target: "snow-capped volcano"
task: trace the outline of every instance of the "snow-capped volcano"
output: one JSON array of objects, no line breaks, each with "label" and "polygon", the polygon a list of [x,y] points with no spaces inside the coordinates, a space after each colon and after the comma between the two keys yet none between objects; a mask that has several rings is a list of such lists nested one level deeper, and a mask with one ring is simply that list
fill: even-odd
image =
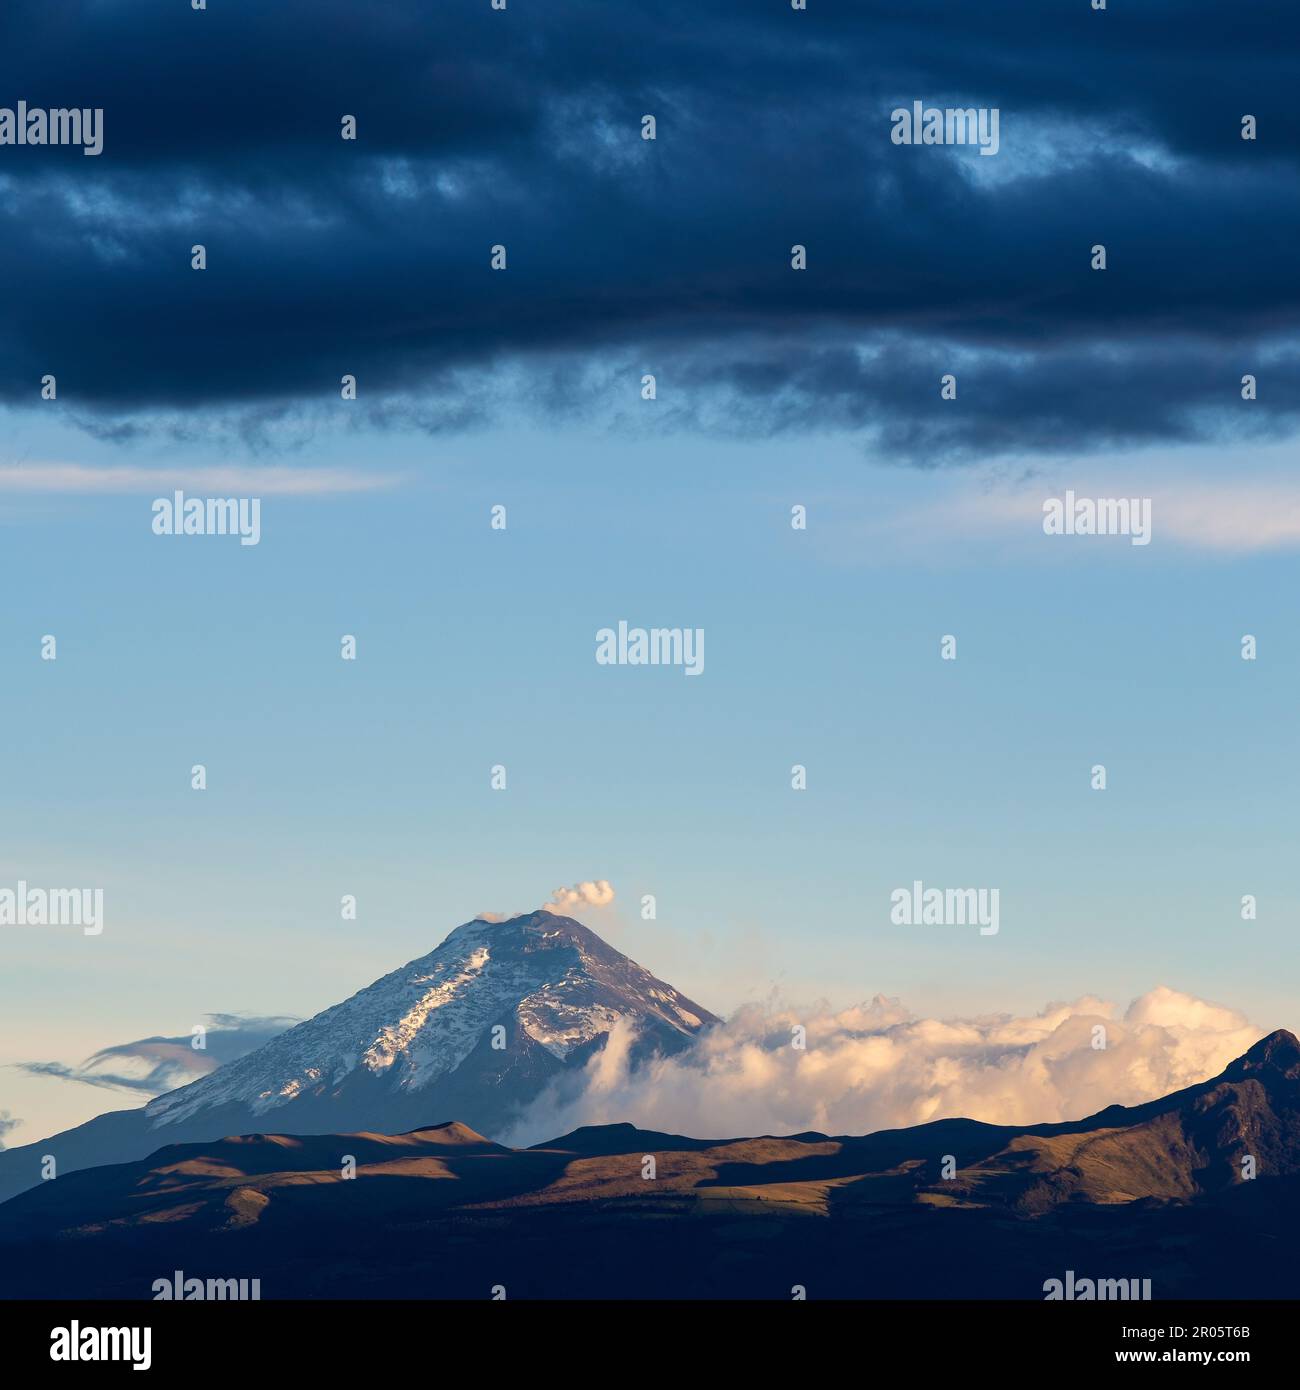
[{"label": "snow-capped volcano", "polygon": [[0,1200],[40,1181],[42,1156],[55,1155],[60,1172],[141,1158],[163,1145],[273,1130],[293,1134],[370,1132],[397,1134],[455,1118],[492,1137],[505,1133],[517,1115],[543,1095],[549,1083],[581,1067],[604,1043],[615,1024],[626,1018],[637,1032],[634,1055],[681,1050],[715,1017],[571,919],[542,910],[501,922],[474,920],[457,928],[434,950],[197,1081],[159,1097],[142,1109],[108,1113],[70,1131],[0,1154]]},{"label": "snow-capped volcano", "polygon": [[[389,1129],[396,1123],[426,1124],[455,1115],[481,1127],[486,1119],[498,1125],[511,1109],[522,1108],[551,1075],[586,1058],[621,1018],[633,1022],[643,1048],[676,1051],[714,1016],[650,974],[574,920],[540,911],[501,922],[474,920],[453,930],[440,946],[211,1075],[154,1100],[144,1112],[157,1130],[233,1104],[259,1117],[276,1110],[274,1125],[299,1128],[311,1110],[313,1127],[327,1117],[335,1128]],[[460,1109],[451,1109],[441,1098],[449,1087]],[[485,1094],[466,1097],[466,1085]]]}]

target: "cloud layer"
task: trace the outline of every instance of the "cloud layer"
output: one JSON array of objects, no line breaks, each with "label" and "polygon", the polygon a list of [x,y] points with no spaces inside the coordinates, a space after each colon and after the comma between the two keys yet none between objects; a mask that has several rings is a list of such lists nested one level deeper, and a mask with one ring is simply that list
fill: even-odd
[{"label": "cloud layer", "polygon": [[[851,428],[884,454],[924,465],[971,456],[1292,431],[1300,408],[1297,360],[1300,124],[1291,98],[1300,16],[1291,0],[1259,0],[1229,25],[1211,0],[1163,0],[1105,11],[1013,0],[989,7],[921,0],[900,8],[756,5],[750,0],[612,5],[576,0],[498,10],[467,0],[421,10],[407,4],[231,0],[203,14],[160,0],[129,6],[11,0],[0,91],[105,109],[105,153],[10,147],[0,168],[0,274],[9,288],[0,350],[0,400],[34,403],[43,373],[58,374],[60,408],[93,430],[131,434],[204,407],[275,427],[305,407],[338,424],[459,430],[518,406],[547,414],[592,413],[739,433]],[[1000,108],[1002,152],[892,145],[888,112],[912,101]],[[1243,371],[1259,372],[1260,396],[1244,415],[1236,386]],[[637,393],[643,371],[659,376],[659,398],[649,415]],[[338,401],[342,374],[359,377],[355,407]],[[957,401],[939,400],[943,372],[959,376]],[[1108,246],[1108,270],[1088,268],[1093,244]],[[1242,114],[1258,118],[1258,141],[1240,140]],[[508,247],[508,271],[488,268],[494,244]],[[342,115],[357,116],[358,140],[339,139]],[[208,270],[190,270],[190,247],[207,247]],[[789,268],[793,244],[807,246],[808,270]],[[657,139],[641,139],[643,115],[657,117]]]},{"label": "cloud layer", "polygon": [[[578,1078],[563,1078],[533,1106],[509,1137],[516,1144],[532,1144],[582,1125],[630,1121],[644,1128],[711,1138],[817,1131],[830,1134],[859,1134],[958,1116],[1007,1125],[1076,1120],[1113,1104],[1138,1104],[1213,1076],[1267,1031],[1220,1006],[1160,986],[1135,1000],[1122,1013],[1113,1005],[1091,997],[1049,1006],[1033,1017],[919,1018],[884,997],[838,1013],[750,1005],[704,1035],[690,1052],[633,1068],[631,1032],[621,1023]],[[806,1049],[793,1047],[794,1029],[806,1029]],[[1097,1027],[1104,1029],[1104,1049],[1094,1047]]]}]

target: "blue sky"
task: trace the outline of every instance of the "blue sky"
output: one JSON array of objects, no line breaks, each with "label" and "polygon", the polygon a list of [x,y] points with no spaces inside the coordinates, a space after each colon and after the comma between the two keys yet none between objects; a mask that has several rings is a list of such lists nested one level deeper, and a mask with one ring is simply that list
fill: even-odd
[{"label": "blue sky", "polygon": [[[306,1015],[350,993],[478,912],[531,909],[558,884],[608,877],[619,899],[586,919],[629,953],[720,1013],[767,996],[845,1006],[883,992],[924,1013],[1033,1012],[1050,1001],[1094,994],[1123,1003],[1159,983],[1231,1006],[1268,1027],[1296,1022],[1285,962],[1298,903],[1290,874],[1295,754],[1294,544],[1213,546],[1163,534],[1159,487],[1214,486],[1228,459],[1146,455],[1125,465],[1157,493],[1153,543],[1044,536],[1039,520],[987,518],[969,499],[1045,497],[1096,478],[1095,459],[1008,481],[994,471],[925,474],[864,460],[852,439],[826,435],[793,448],[684,437],[629,439],[552,429],[434,443],[415,437],[322,446],[302,467],[343,486],[351,475],[392,480],[379,491],[264,498],[262,543],[152,535],[149,489],[102,495],[8,491],[3,501],[7,711],[26,733],[10,748],[3,880],[104,886],[107,928],[96,940],[67,929],[8,933],[1,994],[10,1060],[78,1059],[131,1036],[184,1033],[210,1011]],[[1001,932],[990,939],[958,926],[911,932],[889,924],[889,891],[914,880],[1000,888]],[[597,666],[595,631],[618,621],[705,628],[706,673]],[[11,1073],[11,1112],[94,1113],[108,1093]],[[79,444],[87,467],[174,468],[167,452]],[[1277,503],[1287,490],[1254,453],[1255,470]],[[1261,919],[1242,924],[1239,900],[1257,894]],[[339,920],[342,894],[358,895],[359,921]],[[39,661],[39,638],[57,635],[58,661]],[[791,764],[808,766],[809,790],[790,790]],[[1089,789],[1092,763],[1107,764],[1109,789]],[[788,526],[794,502],[810,507],[806,532]],[[1259,660],[1239,659],[1244,632],[1258,636]],[[357,635],[358,661],[339,659],[342,634]],[[205,793],[188,786],[193,763],[209,768]],[[656,895],[658,919],[640,921],[641,894]],[[493,504],[509,508],[505,533],[488,527]],[[946,633],[958,637],[958,660],[939,660]],[[493,764],[507,766],[507,790],[490,790]]]},{"label": "blue sky", "polygon": [[[0,1105],[28,1140],[130,1097],[14,1069],[152,1035],[181,1036],[210,1012],[309,1015],[429,948],[474,913],[535,908],[559,885],[606,877],[619,895],[588,924],[717,1013],[770,996],[844,1006],[881,992],[932,1015],[1033,1011],[1090,993],[1123,1003],[1158,984],[1229,1006],[1265,1028],[1292,1025],[1299,501],[1294,464],[1300,397],[1295,8],[1267,0],[1232,20],[1210,3],[1112,7],[919,0],[895,15],[818,2],[802,13],[736,2],[652,6],[448,4],[435,20],[405,4],[67,6],[67,17],[23,0],[5,14],[0,101],[103,106],[104,152],[0,147],[0,711],[6,722],[0,882],[104,887],[105,934],[6,929],[0,941]],[[1000,934],[891,927],[888,895],[913,880],[1000,888]],[[1064,492],[1153,498],[1154,542],[1044,536],[1041,502]],[[892,145],[890,109],[913,100],[1000,108],[1000,152]],[[179,486],[191,495],[260,497],[262,542],[154,536],[149,504]],[[705,629],[706,673],[598,666],[594,634],[618,623]],[[340,141],[340,113],[358,115],[358,141]]]}]

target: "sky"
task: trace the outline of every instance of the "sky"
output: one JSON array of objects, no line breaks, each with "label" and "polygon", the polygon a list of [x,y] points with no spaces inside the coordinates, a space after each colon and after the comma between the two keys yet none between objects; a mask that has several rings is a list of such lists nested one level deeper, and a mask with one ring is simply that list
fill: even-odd
[{"label": "sky", "polygon": [[[1033,1016],[1056,1000],[1134,1001],[1160,986],[1230,1012],[1235,1029],[1295,1027],[1297,578],[1297,155],[1294,10],[1262,2],[1224,22],[1216,6],[914,3],[904,8],[721,3],[406,6],[69,4],[75,20],[14,0],[0,23],[0,104],[103,107],[104,152],[0,145],[0,711],[6,730],[0,883],[103,888],[105,931],[0,926],[0,1138],[27,1142],[174,1082],[172,1047],[206,1019],[231,1050],[348,996],[478,913],[532,910],[561,885],[606,878],[615,902],[574,915],[719,1015],[774,1001],[837,1013],[882,994],[922,1017]],[[892,143],[890,111],[914,102],[1000,109],[999,151]],[[596,633],[619,623],[704,629],[704,672],[597,664]],[[1000,930],[891,923],[891,891],[914,882],[999,889]],[[1044,534],[1042,502],[1065,494],[1151,499],[1152,541]],[[174,492],[261,499],[261,538],[154,535],[152,503]]]}]

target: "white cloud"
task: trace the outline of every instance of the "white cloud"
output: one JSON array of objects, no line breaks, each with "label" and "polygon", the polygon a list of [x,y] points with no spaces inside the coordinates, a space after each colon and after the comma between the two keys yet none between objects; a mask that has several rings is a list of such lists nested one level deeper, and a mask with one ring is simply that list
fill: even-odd
[{"label": "white cloud", "polygon": [[[1266,1032],[1230,1010],[1161,986],[1133,1001],[1121,1016],[1115,1006],[1092,997],[1050,1005],[1034,1017],[990,1016],[966,1019],[914,1018],[894,1000],[877,999],[837,1013],[748,1005],[726,1023],[707,1032],[689,1052],[631,1069],[631,1026],[617,1025],[605,1050],[590,1061],[579,1078],[563,1078],[541,1096],[511,1134],[509,1142],[527,1144],[554,1137],[580,1125],[631,1121],[640,1127],[712,1138],[819,1131],[830,1134],[858,1134],[961,1116],[993,1123],[1026,1124],[1079,1119],[1115,1103],[1134,1105],[1213,1077]],[[806,1028],[806,1051],[790,1046],[794,1026]],[[1106,1029],[1105,1050],[1093,1047],[1095,1024]]]},{"label": "white cloud", "polygon": [[1027,537],[1042,539],[1043,503],[1050,497],[1062,497],[1068,487],[1079,497],[1147,497],[1151,499],[1153,543],[1170,542],[1185,547],[1227,553],[1242,553],[1300,546],[1300,482],[1277,479],[1237,479],[1223,482],[1087,475],[1074,475],[1070,479],[1042,480],[1013,490],[996,489],[958,499],[941,511],[950,528],[961,530],[1018,530]]},{"label": "white cloud", "polygon": [[585,908],[601,908],[609,905],[615,899],[615,891],[609,881],[602,879],[594,881],[584,881],[572,887],[559,887],[553,890],[551,900],[542,905],[543,909],[561,915],[567,915],[574,910]]},{"label": "white cloud", "polygon": [[35,462],[0,466],[0,492],[57,493],[88,495],[134,494],[167,495],[179,489],[192,494],[259,496],[324,496],[377,490],[389,487],[398,480],[394,477],[348,469],[300,468],[275,465],[263,467],[228,465],[173,469],[130,466],[93,466],[73,463]]}]

